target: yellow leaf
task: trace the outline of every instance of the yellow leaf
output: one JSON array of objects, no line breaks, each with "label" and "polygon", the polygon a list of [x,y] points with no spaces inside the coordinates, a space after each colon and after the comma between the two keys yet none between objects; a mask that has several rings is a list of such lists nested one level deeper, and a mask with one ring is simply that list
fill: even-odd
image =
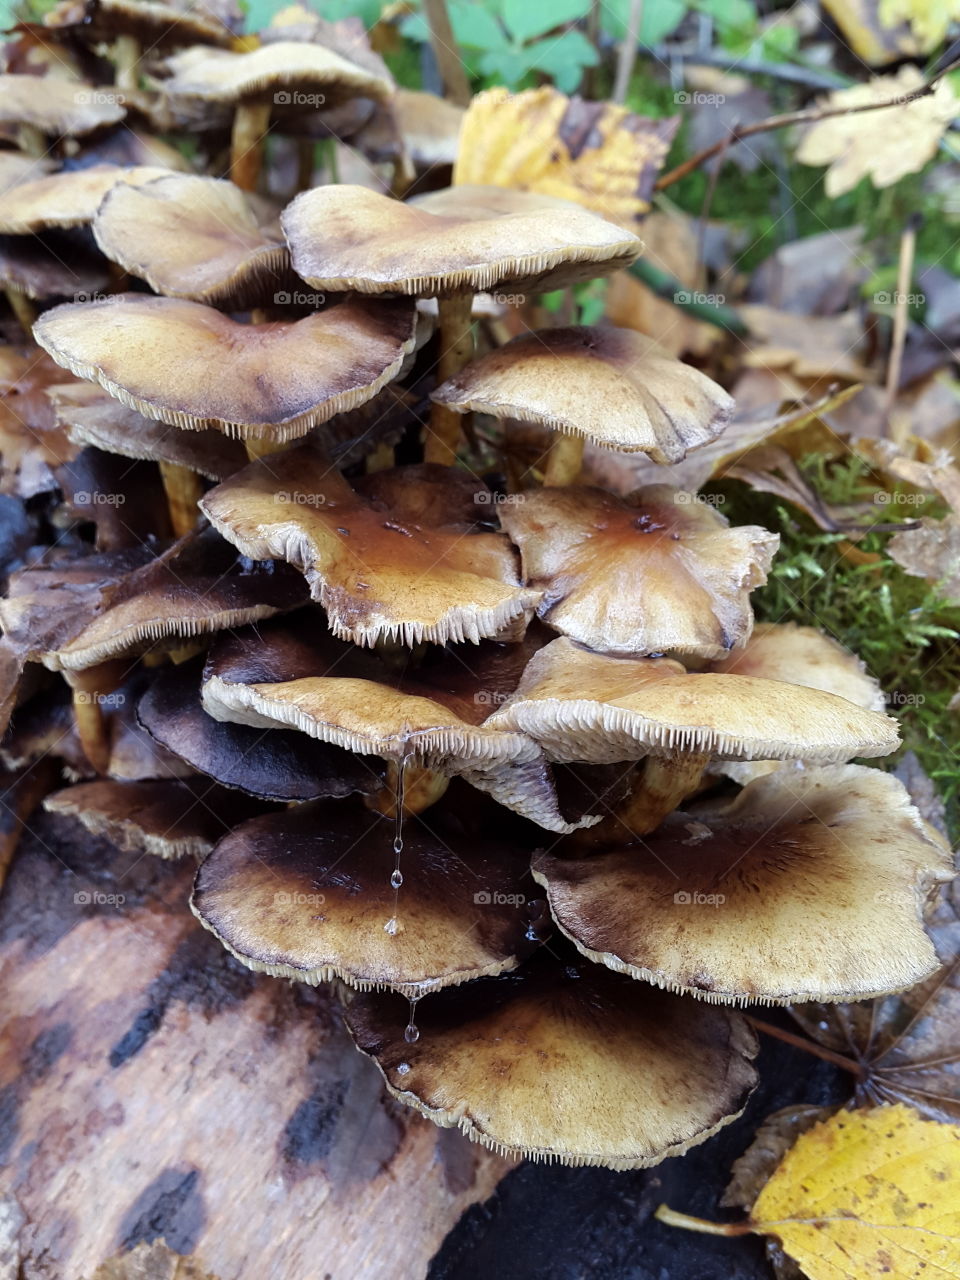
[{"label": "yellow leaf", "polygon": [[679,124],[679,116],[656,120],[639,116],[611,103],[590,103],[568,97],[549,86],[515,94],[498,87],[475,96],[464,118],[453,179],[455,184],[493,185],[535,191],[582,204],[623,225],[636,221],[649,210],[653,185]]},{"label": "yellow leaf", "polygon": [[960,3],[956,0],[880,0],[878,13],[881,25],[888,29],[903,23],[908,24],[921,53],[930,53],[944,41],[952,23],[960,19]]}]

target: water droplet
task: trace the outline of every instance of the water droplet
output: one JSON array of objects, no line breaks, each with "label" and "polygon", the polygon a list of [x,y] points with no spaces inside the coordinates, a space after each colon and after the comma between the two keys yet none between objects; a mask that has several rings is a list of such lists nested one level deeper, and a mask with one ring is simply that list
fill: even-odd
[{"label": "water droplet", "polygon": [[390,882],[391,886],[395,889],[399,889],[403,883],[403,875],[398,868],[391,873]]},{"label": "water droplet", "polygon": [[393,850],[395,854],[399,856],[403,850],[403,838],[399,835],[395,837],[393,844]]},{"label": "water droplet", "polygon": [[406,1027],[404,1031],[404,1040],[409,1043],[414,1043],[419,1039],[420,1033],[419,1029],[415,1024],[411,1022]]},{"label": "water droplet", "polygon": [[403,927],[400,922],[396,917],[392,917],[384,924],[384,931],[388,933],[389,935],[394,936],[401,932],[402,932]]},{"label": "water droplet", "polygon": [[405,1075],[411,1070],[410,1063],[403,1062],[398,1064],[396,1070],[398,1075]]}]

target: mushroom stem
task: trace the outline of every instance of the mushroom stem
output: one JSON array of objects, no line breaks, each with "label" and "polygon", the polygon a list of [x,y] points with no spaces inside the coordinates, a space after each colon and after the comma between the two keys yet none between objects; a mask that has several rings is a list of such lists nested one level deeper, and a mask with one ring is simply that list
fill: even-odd
[{"label": "mushroom stem", "polygon": [[401,150],[393,164],[392,168],[390,188],[391,195],[398,199],[404,199],[416,180],[416,172],[406,148],[401,144]]},{"label": "mushroom stem", "polygon": [[580,474],[586,440],[586,436],[555,432],[549,449],[544,480],[544,487],[560,487],[572,484],[577,480]]},{"label": "mushroom stem", "polygon": [[316,143],[312,138],[300,138],[297,142],[297,164],[296,193],[308,190],[312,187],[315,164]]},{"label": "mushroom stem", "polygon": [[38,126],[27,123],[20,123],[17,129],[17,139],[18,147],[27,154],[37,158],[41,158],[47,155],[51,148],[48,144],[46,136]]},{"label": "mushroom stem", "polygon": [[[469,293],[438,299],[440,355],[438,362],[438,382],[442,383],[459,372],[470,359],[473,353],[472,311],[473,295]],[[450,465],[455,461],[457,448],[460,442],[463,416],[445,406],[434,403],[426,436],[424,457],[426,462]]]},{"label": "mushroom stem", "polygon": [[84,753],[90,764],[99,775],[107,772],[110,755],[110,746],[107,728],[98,694],[92,689],[73,688],[73,707],[76,730]]},{"label": "mushroom stem", "polygon": [[46,756],[28,766],[20,776],[7,787],[5,805],[7,811],[3,834],[0,838],[0,890],[4,884],[27,820],[45,795],[57,785],[58,768],[56,760],[51,756]]},{"label": "mushroom stem", "polygon": [[395,465],[395,451],[393,446],[385,442],[380,442],[365,457],[365,470],[367,474],[379,471],[388,470]]},{"label": "mushroom stem", "polygon": [[26,334],[31,335],[33,325],[37,316],[36,308],[32,301],[21,290],[11,285],[5,288],[5,294],[12,311]]},{"label": "mushroom stem", "polygon": [[384,786],[365,800],[368,807],[390,818],[397,817],[398,796],[402,795],[403,815],[410,816],[423,812],[441,798],[449,786],[450,778],[408,758],[404,766],[403,787],[401,792],[399,785],[401,761],[389,760]]},{"label": "mushroom stem", "polygon": [[651,832],[697,788],[710,758],[708,754],[689,752],[677,757],[646,757],[639,767],[639,776],[626,800],[600,823],[574,833],[573,840],[581,846],[593,848],[619,845]]},{"label": "mushroom stem", "polygon": [[261,437],[248,437],[243,440],[249,461],[255,461],[266,456],[283,451],[286,447],[286,442],[276,442],[268,436]]},{"label": "mushroom stem", "polygon": [[271,103],[247,102],[238,104],[234,117],[231,144],[230,179],[240,188],[247,191],[256,191],[261,166],[264,140],[269,128]]},{"label": "mushroom stem", "polygon": [[203,493],[203,489],[200,477],[188,467],[178,464],[159,460],[159,468],[166,496],[173,534],[178,538],[190,532],[196,525],[198,517],[198,503]]},{"label": "mushroom stem", "polygon": [[115,58],[115,82],[119,88],[129,90],[137,90],[139,82],[139,64],[142,51],[140,42],[134,35],[119,35],[116,40],[114,48]]}]

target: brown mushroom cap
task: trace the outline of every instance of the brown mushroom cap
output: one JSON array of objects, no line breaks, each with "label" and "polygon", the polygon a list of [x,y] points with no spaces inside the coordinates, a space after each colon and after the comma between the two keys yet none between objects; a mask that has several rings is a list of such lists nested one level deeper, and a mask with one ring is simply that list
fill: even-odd
[{"label": "brown mushroom cap", "polygon": [[229,181],[178,173],[162,177],[145,185],[117,185],[102,202],[93,225],[94,238],[106,257],[149,283],[155,293],[236,309],[274,295],[290,282],[289,255],[285,245],[260,228],[246,195]]},{"label": "brown mushroom cap", "polygon": [[356,987],[389,986],[412,995],[512,969],[529,948],[522,878],[528,866],[523,851],[507,840],[457,836],[433,808],[429,828],[414,818],[403,824],[402,887],[390,884],[395,865],[393,821],[351,802],[306,804],[244,824],[223,839],[196,879],[192,909],[238,959],[254,969],[315,984],[338,977]]},{"label": "brown mushroom cap", "polygon": [[[757,623],[745,646],[710,666],[712,671],[773,679],[823,690],[841,697],[865,709],[883,712],[886,708],[886,699],[876,679],[869,675],[863,662],[853,653],[817,628],[785,623]],[[774,761],[726,762],[722,771],[742,784],[780,766]]]},{"label": "brown mushroom cap", "polygon": [[167,175],[168,171],[159,167],[144,166],[124,167],[112,165],[99,165],[84,169],[53,174],[20,184],[0,193],[0,234],[27,235],[55,228],[71,228],[88,224],[93,220],[102,199],[116,185],[139,185]]},{"label": "brown mushroom cap", "polygon": [[44,655],[45,663],[76,672],[112,659],[142,653],[156,646],[252,622],[303,603],[304,595],[296,575],[277,571],[279,565],[244,566],[231,547],[209,529],[187,536],[161,555],[126,576],[92,619],[53,654]]},{"label": "brown mushroom cap", "polygon": [[103,258],[85,245],[54,233],[42,237],[0,236],[0,288],[12,287],[34,300],[43,301],[71,296],[83,300],[100,296],[110,285],[109,267]]},{"label": "brown mushroom cap", "polygon": [[297,102],[297,93],[314,93],[325,100],[318,105],[332,106],[356,97],[388,99],[394,90],[390,76],[377,73],[318,44],[290,41],[276,41],[244,53],[202,48],[189,49],[170,58],[167,64],[172,74],[163,84],[164,92],[174,98],[190,98],[225,104],[269,100],[276,106],[303,110],[305,105]]},{"label": "brown mushroom cap", "polygon": [[358,1047],[375,1059],[392,1094],[440,1125],[460,1128],[468,1137],[502,1153],[577,1165],[602,1165],[616,1169],[646,1167],[696,1146],[740,1114],[757,1080],[751,1062],[758,1049],[752,1032],[740,1017],[720,1009],[707,1009],[594,966],[559,963],[541,954],[519,972],[425,998],[416,1012],[421,1035],[412,1045],[404,1037],[407,1009],[396,995],[368,993],[352,997],[345,1018]]},{"label": "brown mushroom cap", "polygon": [[642,247],[638,237],[573,204],[530,193],[490,187],[454,187],[419,199],[407,205],[359,186],[332,185],[299,194],[280,217],[296,273],[316,287],[330,290],[355,289],[365,293],[397,293],[442,296],[501,287],[532,292],[552,289],[605,274],[632,263]]},{"label": "brown mushroom cap", "polygon": [[[89,41],[106,41],[120,34],[132,35],[154,50],[180,46],[201,44],[228,45],[234,38],[234,29],[238,29],[243,19],[239,8],[232,3],[204,3],[200,0],[85,0],[83,26],[77,25]],[[66,22],[67,29],[75,29],[72,23]]]},{"label": "brown mushroom cap", "polygon": [[535,605],[539,595],[520,586],[513,549],[502,533],[470,532],[473,523],[490,507],[474,501],[477,494],[489,496],[482,483],[455,469],[428,464],[378,472],[359,481],[356,493],[311,442],[251,464],[203,497],[200,506],[213,525],[251,559],[284,558],[306,575],[313,596],[326,608],[334,634],[367,646],[388,635],[408,645],[424,640],[439,643],[492,637]]},{"label": "brown mushroom cap", "polygon": [[158,743],[222,785],[269,800],[300,801],[322,798],[342,798],[354,792],[376,791],[382,783],[383,768],[375,762],[289,730],[277,729],[267,733],[240,724],[221,722],[204,711],[199,697],[203,658],[159,669],[136,709],[139,722]]},{"label": "brown mushroom cap", "polygon": [[576,326],[527,333],[473,361],[434,391],[432,399],[460,413],[474,410],[505,418],[544,425],[564,433],[584,437],[604,447],[630,452],[646,452],[656,463],[676,463],[690,451],[717,439],[733,415],[734,401],[725,391],[703,373],[668,355],[649,337],[628,329]]},{"label": "brown mushroom cap", "polygon": [[860,1000],[911,986],[938,967],[936,952],[922,925],[923,907],[933,887],[953,877],[948,850],[928,836],[924,822],[898,779],[877,769],[849,766],[773,773],[753,781],[729,805],[704,814],[676,814],[636,846],[583,859],[544,855],[535,860],[534,877],[546,887],[552,912],[561,928],[590,959],[656,984],[713,1001],[779,1003],[812,1000]]},{"label": "brown mushroom cap", "polygon": [[70,787],[48,796],[43,803],[46,811],[77,818],[91,834],[104,837],[126,852],[151,854],[168,860],[188,856],[202,859],[210,852],[216,842],[239,819],[238,802],[243,811],[244,802],[233,793],[223,792],[210,782],[190,784],[183,780],[133,781],[100,780]]},{"label": "brown mushroom cap", "polygon": [[118,400],[146,416],[187,430],[217,429],[246,438],[265,437],[279,443],[303,435],[313,426],[366,401],[399,373],[405,355],[414,348],[415,309],[401,300],[351,300],[298,321],[242,325],[210,307],[183,300],[120,293],[103,305],[65,304],[45,312],[35,324],[35,337],[57,362],[88,381],[96,381]]},{"label": "brown mushroom cap", "polygon": [[123,119],[127,112],[122,104],[123,95],[108,87],[102,90],[90,87],[75,80],[50,76],[40,77],[24,74],[0,74],[0,126],[31,125],[50,137],[79,137]]},{"label": "brown mushroom cap", "polygon": [[567,820],[560,812],[554,784],[540,748],[524,734],[487,730],[482,721],[516,684],[531,647],[483,642],[466,659],[450,651],[434,650],[408,671],[396,672],[370,651],[357,650],[328,636],[314,612],[310,610],[221,638],[212,647],[204,672],[203,704],[213,718],[258,729],[293,728],[311,737],[363,756],[375,755],[398,763],[412,757],[441,773],[461,776],[508,808],[553,831],[568,832],[597,819]]},{"label": "brown mushroom cap", "polygon": [[681,652],[716,658],[748,639],[753,623],[748,593],[763,583],[780,539],[757,526],[731,527],[715,509],[691,495],[655,484],[622,499],[599,489],[571,486],[526,491],[501,507],[501,523],[521,551],[525,581],[543,593],[537,612],[553,628],[602,651],[642,653]]},{"label": "brown mushroom cap", "polygon": [[96,384],[76,382],[51,386],[47,392],[57,423],[76,446],[89,446],[127,458],[164,462],[188,468],[211,480],[220,481],[247,464],[248,458],[242,443],[215,431],[185,432],[161,422],[149,419],[122,404]]},{"label": "brown mushroom cap", "polygon": [[820,690],[754,677],[685,672],[680,664],[669,660],[613,656],[594,653],[561,636],[533,655],[513,696],[488,719],[487,726],[525,732],[540,742],[551,761],[609,763],[655,754],[668,756],[685,752],[704,752],[731,759],[797,759],[817,763],[839,763],[856,756],[883,756],[894,750],[899,742],[896,721]]}]

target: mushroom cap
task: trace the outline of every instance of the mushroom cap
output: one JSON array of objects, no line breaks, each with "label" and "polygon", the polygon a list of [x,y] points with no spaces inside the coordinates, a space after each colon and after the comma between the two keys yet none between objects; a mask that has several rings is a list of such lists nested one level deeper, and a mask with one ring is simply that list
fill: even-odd
[{"label": "mushroom cap", "polygon": [[601,446],[628,452],[646,452],[658,463],[677,463],[691,450],[717,439],[733,415],[734,400],[705,374],[668,355],[649,337],[629,329],[576,326],[527,333],[469,363],[433,393],[432,399],[458,412],[478,411],[505,418],[544,425],[563,433],[584,437]]},{"label": "mushroom cap", "polygon": [[102,90],[85,85],[75,80],[49,76],[39,77],[26,74],[0,74],[0,126],[14,127],[25,124],[34,126],[49,137],[79,137],[111,124],[119,123],[126,115],[122,94],[109,87]]},{"label": "mushroom cap", "polygon": [[537,293],[605,274],[632,263],[643,245],[635,235],[576,205],[536,194],[491,187],[455,187],[425,196],[408,205],[357,185],[330,185],[299,194],[280,217],[297,274],[316,287],[330,290],[355,289],[364,293],[395,293],[440,296],[505,287]]},{"label": "mushroom cap", "polygon": [[600,489],[571,486],[526,491],[500,508],[501,523],[521,551],[524,578],[529,586],[542,592],[537,612],[550,626],[595,649],[625,653],[659,653],[670,651],[716,658],[746,641],[754,624],[748,593],[763,583],[780,539],[757,526],[730,527],[716,509],[686,493],[655,484],[622,499]]},{"label": "mushroom cap", "polygon": [[111,286],[108,265],[101,256],[81,242],[52,233],[42,237],[14,236],[0,236],[0,288],[12,287],[34,300],[45,301],[49,299],[68,297],[84,299],[98,297]]},{"label": "mushroom cap", "polygon": [[361,756],[373,755],[398,762],[413,756],[435,771],[460,776],[504,805],[552,831],[567,832],[596,819],[567,820],[560,812],[554,784],[540,748],[522,733],[486,730],[483,722],[492,708],[515,686],[530,648],[483,641],[467,661],[450,651],[435,651],[425,656],[421,664],[401,673],[390,669],[375,653],[354,649],[330,637],[310,610],[221,638],[211,648],[204,674],[203,705],[213,718],[257,729],[292,729]]},{"label": "mushroom cap", "polygon": [[46,664],[76,672],[109,660],[139,654],[157,646],[252,622],[304,603],[302,585],[295,574],[278,572],[279,566],[267,565],[248,566],[241,563],[232,548],[209,529],[189,534],[146,565],[127,574],[95,616],[54,653],[44,655]]},{"label": "mushroom cap", "polygon": [[502,1153],[575,1165],[602,1165],[615,1169],[647,1167],[699,1144],[740,1114],[757,1080],[752,1060],[758,1050],[754,1034],[739,1016],[717,1008],[707,1009],[594,966],[560,963],[541,954],[519,972],[425,998],[417,1010],[420,1037],[412,1044],[403,1037],[408,1011],[397,995],[369,993],[353,996],[346,1011],[347,1026],[360,1049],[375,1059],[392,1094],[443,1127],[459,1127],[468,1137]]},{"label": "mushroom cap", "polygon": [[198,876],[191,903],[194,912],[236,957],[253,969],[314,984],[337,977],[358,987],[388,986],[411,995],[511,969],[529,949],[523,883],[528,859],[510,840],[456,836],[432,808],[429,828],[414,818],[404,821],[401,889],[392,888],[394,822],[357,804],[315,802],[246,823],[223,839]]},{"label": "mushroom cap", "polygon": [[[852,652],[819,629],[791,623],[757,623],[745,646],[711,665],[711,670],[718,673],[761,677],[823,690],[841,697],[865,709],[883,712],[886,708],[886,698],[876,679],[869,675],[863,662]],[[727,762],[722,771],[742,784],[779,766],[775,761]]]},{"label": "mushroom cap", "polygon": [[686,752],[704,752],[730,759],[795,759],[823,764],[889,754],[899,743],[896,720],[821,690],[755,677],[687,672],[674,661],[596,654],[561,636],[533,655],[513,696],[488,719],[487,726],[526,732],[541,744],[551,761],[612,763],[652,754],[668,756]]},{"label": "mushroom cap", "polygon": [[408,645],[421,641],[478,640],[495,635],[534,606],[539,595],[519,585],[514,551],[502,533],[469,531],[483,505],[474,501],[478,493],[489,496],[483,484],[459,470],[430,464],[398,468],[363,478],[355,491],[311,442],[251,464],[203,497],[200,506],[212,524],[250,559],[283,558],[305,573],[312,594],[326,609],[333,633],[361,645],[372,645],[383,636],[397,638]]},{"label": "mushroom cap", "polygon": [[88,381],[95,381],[124,404],[147,417],[192,431],[213,428],[246,438],[265,437],[280,443],[297,437],[336,414],[365,402],[396,376],[415,341],[415,308],[400,300],[354,299],[297,321],[241,325],[211,307],[184,300],[121,293],[102,305],[65,304],[45,312],[35,324],[35,337],[57,362]]},{"label": "mushroom cap", "polygon": [[53,407],[57,424],[65,430],[69,440],[78,446],[91,446],[109,453],[135,459],[163,462],[186,467],[211,480],[220,481],[247,464],[248,459],[242,443],[215,431],[185,432],[161,422],[149,419],[122,404],[96,384],[77,382],[52,386],[47,393]]},{"label": "mushroom cap", "polygon": [[721,1002],[857,1001],[912,986],[937,968],[937,954],[923,927],[923,910],[931,889],[954,875],[946,848],[932,839],[902,784],[892,774],[857,765],[795,771],[778,771],[753,781],[728,805],[700,815],[675,814],[636,846],[583,859],[544,855],[535,860],[534,877],[547,888],[552,914],[561,928],[590,959],[670,989]]},{"label": "mushroom cap", "polygon": [[261,229],[244,193],[229,181],[184,174],[165,176],[144,186],[117,186],[106,195],[93,225],[94,238],[106,257],[147,282],[156,293],[236,309],[278,293],[290,280],[289,255],[285,245]]},{"label": "mushroom cap", "polygon": [[307,104],[316,109],[317,103],[297,103],[297,90],[324,99],[318,105],[333,106],[357,96],[385,101],[392,95],[394,87],[390,77],[366,68],[321,45],[291,41],[276,41],[244,53],[204,48],[189,49],[167,60],[172,76],[163,82],[163,90],[167,95],[226,104],[260,101],[302,110]]},{"label": "mushroom cap", "polygon": [[200,699],[200,691],[203,658],[161,668],[138,703],[137,720],[158,743],[223,786],[268,800],[293,801],[346,797],[350,793],[376,791],[381,784],[383,771],[376,763],[290,730],[276,729],[268,734],[241,724],[223,722],[204,712]]},{"label": "mushroom cap", "polygon": [[25,183],[31,183],[51,173],[57,166],[57,161],[47,157],[37,158],[13,151],[2,151],[0,155],[0,190],[5,196],[14,188]]},{"label": "mushroom cap", "polygon": [[27,235],[54,228],[71,228],[88,224],[93,220],[102,199],[116,185],[130,184],[134,186],[168,175],[168,170],[155,166],[137,166],[127,167],[105,164],[77,170],[52,174],[19,184],[0,193],[0,234]]},{"label": "mushroom cap", "polygon": [[234,38],[234,28],[238,28],[243,20],[240,10],[231,3],[204,3],[199,0],[85,0],[83,25],[78,28],[87,34],[87,39],[106,41],[121,34],[133,35],[152,50],[196,44],[229,45]]},{"label": "mushroom cap", "polygon": [[[104,837],[126,852],[151,854],[168,860],[188,856],[203,859],[243,813],[245,802],[234,793],[224,792],[206,780],[191,782],[174,779],[135,782],[100,779],[54,792],[45,799],[44,808],[49,812],[77,818],[91,834]],[[247,802],[246,812],[253,809]]]}]

